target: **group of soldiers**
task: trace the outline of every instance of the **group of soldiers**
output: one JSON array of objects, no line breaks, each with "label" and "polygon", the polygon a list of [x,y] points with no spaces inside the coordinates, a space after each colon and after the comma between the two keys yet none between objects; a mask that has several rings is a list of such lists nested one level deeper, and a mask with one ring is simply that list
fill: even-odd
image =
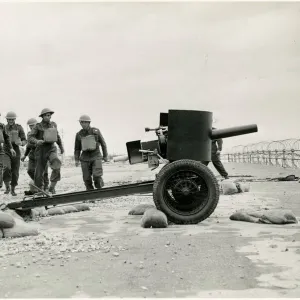
[{"label": "group of soldiers", "polygon": [[[34,118],[30,118],[27,123],[30,129],[26,137],[23,127],[15,122],[17,117],[16,112],[8,112],[5,117],[7,121],[7,125],[0,123],[0,164],[2,165],[0,177],[0,188],[5,184],[5,194],[17,195],[15,189],[18,184],[20,164],[20,161],[25,161],[27,155],[29,160],[28,165],[27,172],[36,187],[50,193],[55,194],[55,189],[57,182],[61,180],[61,163],[55,143],[59,148],[62,155],[64,151],[63,143],[55,122],[51,121],[51,118],[54,113],[51,109],[45,108],[40,112],[41,123]],[[90,126],[91,118],[87,115],[83,115],[78,119],[82,129],[76,133],[74,152],[76,167],[81,164],[83,179],[87,191],[104,187],[103,176],[102,159],[108,162],[108,155],[106,143],[99,129]],[[25,154],[21,157],[20,146],[26,146]],[[49,165],[52,170],[51,175],[49,180],[48,169]],[[101,146],[103,155],[101,154],[99,145]]]},{"label": "group of soldiers", "polygon": [[[54,194],[56,193],[55,189],[57,182],[61,180],[61,161],[58,155],[56,143],[60,150],[61,154],[65,153],[61,137],[57,129],[57,124],[50,119],[55,112],[50,109],[45,107],[38,116],[42,119],[40,123],[34,118],[29,119],[27,123],[30,129],[26,137],[23,127],[15,122],[17,117],[15,112],[8,112],[5,117],[7,121],[7,125],[0,123],[0,163],[2,166],[0,174],[0,188],[5,184],[5,194],[11,194],[16,197],[15,189],[18,184],[20,164],[20,160],[24,162],[27,156],[29,159],[27,172],[36,187],[47,192]],[[81,165],[83,180],[87,190],[98,189],[104,187],[102,160],[108,161],[108,155],[106,143],[99,129],[90,126],[91,118],[87,115],[83,115],[78,119],[82,129],[76,133],[74,150],[75,164],[77,166]],[[220,152],[222,149],[222,139],[212,141],[212,162],[222,177],[228,178],[228,174],[225,169],[220,159]],[[26,146],[25,154],[21,157],[20,146]],[[49,180],[48,169],[49,165],[52,170],[51,175]],[[100,151],[100,145],[102,149],[103,157]],[[207,165],[209,162],[202,162]]]}]

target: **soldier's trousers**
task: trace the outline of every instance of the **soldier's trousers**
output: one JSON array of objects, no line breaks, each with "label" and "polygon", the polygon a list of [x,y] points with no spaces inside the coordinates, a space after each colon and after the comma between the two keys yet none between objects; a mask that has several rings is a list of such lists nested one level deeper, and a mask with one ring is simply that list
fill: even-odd
[{"label": "soldier's trousers", "polygon": [[42,188],[43,183],[43,179],[44,173],[47,167],[48,167],[47,164],[49,161],[49,165],[52,170],[50,178],[50,181],[54,183],[60,181],[61,177],[61,171],[60,173],[61,166],[61,162],[58,156],[57,149],[55,145],[53,144],[44,144],[42,145],[37,147],[35,151],[36,163],[36,165],[34,177],[34,182],[37,187]]},{"label": "soldier's trousers", "polygon": [[98,158],[88,161],[81,161],[81,166],[84,184],[85,184],[87,190],[91,190],[94,189],[93,185],[93,181],[96,189],[101,189],[104,185],[104,183],[102,178],[103,174],[102,162],[102,158],[100,157],[101,158],[96,157]]},{"label": "soldier's trousers", "polygon": [[19,174],[20,164],[20,156],[18,155],[14,157],[10,156],[9,155],[5,153],[3,157],[3,180],[6,185],[10,184],[13,188],[14,187],[18,185]]},{"label": "soldier's trousers", "polygon": [[4,154],[0,149],[0,188],[2,188],[3,184],[3,158]]},{"label": "soldier's trousers", "polygon": [[[214,166],[219,173],[222,177],[227,177],[228,175],[228,174],[223,165],[221,161],[222,160],[217,159],[219,160],[213,160],[212,162]],[[207,166],[210,163],[208,162],[201,162]]]},{"label": "soldier's trousers", "polygon": [[[34,178],[36,166],[36,159],[32,157],[29,157],[28,168],[27,167],[27,172],[31,179],[34,181]],[[48,168],[48,165],[46,165],[43,177],[43,184],[44,188],[49,186]]]}]

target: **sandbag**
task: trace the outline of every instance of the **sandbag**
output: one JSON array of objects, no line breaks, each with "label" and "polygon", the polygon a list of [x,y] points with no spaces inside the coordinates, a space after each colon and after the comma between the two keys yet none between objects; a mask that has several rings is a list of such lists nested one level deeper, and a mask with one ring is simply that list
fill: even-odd
[{"label": "sandbag", "polygon": [[50,128],[48,128],[44,130],[43,138],[45,143],[53,143],[57,142],[58,137],[58,133],[56,128],[54,127]]},{"label": "sandbag", "polygon": [[72,205],[79,211],[85,211],[90,210],[90,207],[86,204],[82,203],[84,204],[78,204]]},{"label": "sandbag", "polygon": [[60,215],[65,214],[64,210],[60,207],[54,207],[47,210],[48,211],[48,215],[51,216],[56,215]]},{"label": "sandbag", "polygon": [[71,213],[78,212],[78,211],[75,207],[70,205],[71,206],[63,206],[61,207],[65,214],[66,213]]},{"label": "sandbag", "polygon": [[221,184],[221,189],[223,194],[226,195],[230,195],[238,193],[238,189],[235,182],[228,180],[223,180]]},{"label": "sandbag", "polygon": [[31,210],[31,216],[32,218],[39,217],[44,217],[48,215],[48,211],[44,208],[46,207],[37,207]]},{"label": "sandbag", "polygon": [[94,135],[89,135],[81,138],[81,143],[82,151],[92,151],[96,149],[97,147],[97,145],[96,140]]},{"label": "sandbag", "polygon": [[298,223],[297,219],[291,210],[277,209],[271,209],[273,210],[268,210],[263,213],[259,220],[261,223],[276,224],[294,224]]},{"label": "sandbag", "polygon": [[9,132],[10,140],[12,144],[15,144],[20,146],[21,144],[21,139],[20,139],[18,130],[13,130]]},{"label": "sandbag", "polygon": [[168,221],[166,215],[162,212],[154,208],[151,208],[146,210],[142,218],[141,219],[141,227],[146,228],[166,228],[168,225]]},{"label": "sandbag", "polygon": [[128,214],[131,215],[143,215],[146,210],[148,209],[155,208],[155,206],[150,204],[141,204],[134,207],[134,208],[130,210]]},{"label": "sandbag", "polygon": [[298,223],[297,219],[291,210],[281,209],[273,209],[269,210],[264,210],[252,211],[240,210],[236,212],[230,216],[230,220],[238,221],[242,221],[255,223],[276,224],[282,225],[287,224],[294,224]]},{"label": "sandbag", "polygon": [[259,223],[259,218],[254,217],[243,211],[238,211],[236,212],[230,216],[230,220],[237,221],[241,221],[255,223]]},{"label": "sandbag", "polygon": [[14,227],[10,228],[2,229],[4,237],[5,238],[13,238],[20,237],[33,236],[37,236],[39,233],[37,229],[33,224],[29,224],[25,222],[22,220],[16,218]]},{"label": "sandbag", "polygon": [[249,192],[250,190],[250,184],[248,183],[239,183],[240,189],[241,191],[239,192]]},{"label": "sandbag", "polygon": [[15,225],[15,221],[12,215],[9,214],[4,212],[0,211],[0,229],[7,228],[11,228]]}]

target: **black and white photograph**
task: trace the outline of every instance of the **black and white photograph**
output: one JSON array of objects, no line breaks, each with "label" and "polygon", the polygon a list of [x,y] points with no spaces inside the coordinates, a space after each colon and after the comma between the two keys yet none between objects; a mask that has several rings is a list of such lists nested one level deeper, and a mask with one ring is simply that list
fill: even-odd
[{"label": "black and white photograph", "polygon": [[300,292],[300,37],[300,2],[268,1],[90,1],[10,1],[0,0],[0,298],[300,298]]}]

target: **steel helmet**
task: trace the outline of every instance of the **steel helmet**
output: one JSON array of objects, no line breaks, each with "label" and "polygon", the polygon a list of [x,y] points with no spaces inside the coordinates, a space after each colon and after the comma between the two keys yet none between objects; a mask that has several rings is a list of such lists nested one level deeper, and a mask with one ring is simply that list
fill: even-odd
[{"label": "steel helmet", "polygon": [[87,122],[91,122],[91,118],[87,115],[81,115],[79,119],[79,122],[83,121]]},{"label": "steel helmet", "polygon": [[41,117],[45,114],[49,113],[54,114],[54,110],[53,112],[52,110],[48,108],[44,108],[41,112],[39,116],[40,117]]},{"label": "steel helmet", "polygon": [[33,125],[37,123],[37,120],[34,118],[30,118],[27,122],[27,125],[30,125],[28,126]]},{"label": "steel helmet", "polygon": [[11,111],[9,111],[6,115],[5,119],[6,118],[7,119],[16,119],[17,116],[15,112]]}]

